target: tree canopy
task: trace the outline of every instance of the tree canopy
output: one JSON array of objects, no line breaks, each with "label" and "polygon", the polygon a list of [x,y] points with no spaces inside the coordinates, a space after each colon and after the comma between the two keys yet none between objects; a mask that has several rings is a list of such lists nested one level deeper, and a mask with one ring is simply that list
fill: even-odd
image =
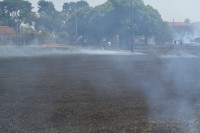
[{"label": "tree canopy", "polygon": [[[85,10],[77,10],[71,14],[67,23],[72,28],[71,30],[75,32],[72,27],[75,27],[75,17],[78,17],[78,24],[79,28],[78,30],[78,34],[83,36],[93,43],[94,39],[99,44],[103,38],[108,40],[113,38],[114,36],[119,35],[120,39],[120,43],[127,46],[131,39],[131,32],[133,32],[135,36],[144,36],[146,45],[148,39],[154,37],[157,43],[162,43],[170,40],[170,34],[168,28],[162,19],[158,11],[152,7],[144,4],[142,0],[132,0],[132,2],[129,0],[109,0],[101,5]],[[72,31],[71,35],[75,34]]]},{"label": "tree canopy", "polygon": [[31,14],[32,6],[30,2],[22,0],[5,0],[0,2],[0,10],[1,20],[1,24],[2,22],[4,26],[5,25],[11,26],[17,28],[17,25],[21,25],[19,24],[24,23],[30,22],[28,20],[28,16]]},{"label": "tree canopy", "polygon": [[44,0],[39,0],[38,5],[38,11],[33,13],[31,3],[25,0],[4,0],[0,2],[0,25],[6,25],[16,28],[23,23],[31,25],[34,27],[35,33],[47,33],[51,36],[56,40],[62,40],[65,42],[75,42],[80,37],[86,39],[88,44],[93,44],[98,45],[104,40],[111,40],[118,35],[121,46],[129,45],[132,37],[133,32],[134,37],[139,36],[143,36],[145,39],[145,43],[147,44],[149,38],[154,37],[157,43],[163,43],[170,40],[170,33],[166,24],[162,19],[158,11],[149,5],[145,5],[142,0],[108,0],[104,3],[95,7],[91,7],[86,1],[68,2],[64,3],[63,6],[62,11],[57,11],[54,6],[53,2]]}]

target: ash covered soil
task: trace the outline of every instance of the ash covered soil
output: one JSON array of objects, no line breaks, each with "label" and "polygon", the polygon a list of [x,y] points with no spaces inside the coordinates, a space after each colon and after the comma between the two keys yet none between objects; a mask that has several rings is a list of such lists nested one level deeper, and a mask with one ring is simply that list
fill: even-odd
[{"label": "ash covered soil", "polygon": [[11,132],[20,133],[24,132],[31,133],[37,132],[46,133],[52,132],[75,133],[151,133],[199,132],[200,101],[199,97],[200,91],[200,72],[199,68],[200,64],[199,58],[162,58],[157,56],[141,55],[118,55],[73,54],[64,55],[33,57],[18,57],[0,58],[0,132],[4,133]]}]

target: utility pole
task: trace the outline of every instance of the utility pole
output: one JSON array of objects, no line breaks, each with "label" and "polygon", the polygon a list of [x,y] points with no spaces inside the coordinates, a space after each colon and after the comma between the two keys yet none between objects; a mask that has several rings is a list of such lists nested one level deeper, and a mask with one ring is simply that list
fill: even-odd
[{"label": "utility pole", "polygon": [[78,39],[77,41],[78,37],[78,23],[77,14],[75,20],[76,21],[75,24],[75,30],[76,38],[75,36],[76,40],[76,46],[78,46]]},{"label": "utility pole", "polygon": [[133,30],[133,1],[131,0],[131,51],[133,54],[133,38],[134,40],[133,35],[134,35]]},{"label": "utility pole", "polygon": [[75,43],[76,47],[78,47],[78,11],[77,13],[78,9],[78,8],[76,3],[75,12],[75,41],[76,45]]}]

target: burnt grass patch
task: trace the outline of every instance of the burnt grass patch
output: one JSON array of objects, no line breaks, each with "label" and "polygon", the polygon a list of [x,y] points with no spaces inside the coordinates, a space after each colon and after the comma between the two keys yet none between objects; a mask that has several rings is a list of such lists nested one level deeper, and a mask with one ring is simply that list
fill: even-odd
[{"label": "burnt grass patch", "polygon": [[[169,102],[168,100],[157,97],[152,97],[147,94],[153,91],[144,89],[147,86],[152,85],[151,89],[156,93],[161,83],[168,88],[166,95],[170,100],[179,95],[173,90],[174,82],[170,80],[162,80],[163,74],[162,69],[167,59],[162,59],[155,57],[140,56],[136,57],[129,55],[62,55],[64,56],[28,57],[8,58],[0,59],[0,132],[49,132],[90,133],[139,133],[164,133],[187,132],[193,132],[191,129],[183,128],[186,124],[194,123],[199,126],[199,119],[184,118],[180,120],[171,120],[170,115],[176,110],[173,101]],[[197,96],[192,103],[192,107],[195,107],[196,116],[199,116],[199,101]],[[166,114],[162,114],[168,104],[172,105],[172,110],[168,109]],[[196,62],[199,66],[199,61],[193,59],[189,62]],[[195,74],[199,79],[199,70]]]}]

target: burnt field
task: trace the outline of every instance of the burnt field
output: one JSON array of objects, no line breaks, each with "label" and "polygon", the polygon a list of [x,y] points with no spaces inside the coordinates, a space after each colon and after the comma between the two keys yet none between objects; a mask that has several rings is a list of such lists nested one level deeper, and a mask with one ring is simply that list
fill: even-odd
[{"label": "burnt field", "polygon": [[198,56],[187,56],[178,57],[178,55],[172,58],[174,56],[158,56],[146,54],[82,54],[77,54],[56,55],[28,57],[4,57],[0,58],[0,132],[4,133],[11,132],[28,132],[54,133],[58,132],[79,133],[136,133],[140,132],[145,133],[173,133],[178,132],[195,133],[200,132],[200,76],[200,61]]}]

